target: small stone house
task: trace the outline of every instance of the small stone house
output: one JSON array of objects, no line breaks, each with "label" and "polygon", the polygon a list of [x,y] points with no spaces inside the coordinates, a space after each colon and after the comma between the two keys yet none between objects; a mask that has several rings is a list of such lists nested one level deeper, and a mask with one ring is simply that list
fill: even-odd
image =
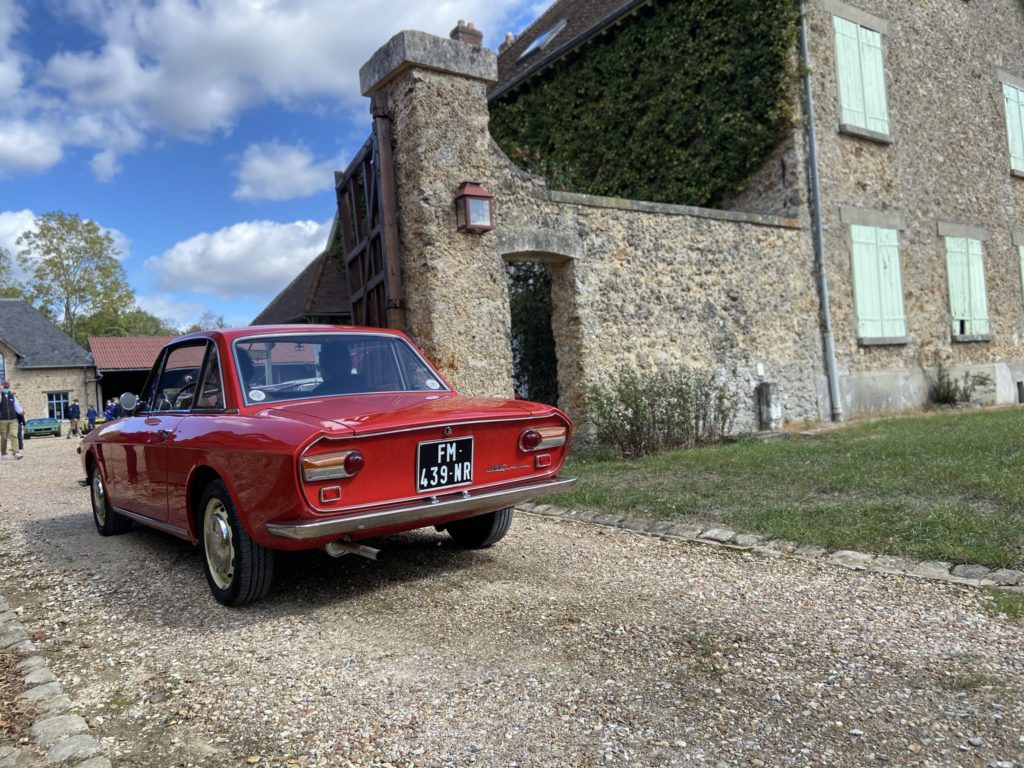
[{"label": "small stone house", "polygon": [[67,406],[75,399],[79,400],[83,417],[88,405],[97,403],[97,378],[93,357],[31,305],[19,299],[0,299],[0,378],[9,381],[28,418],[44,417],[65,418]]}]

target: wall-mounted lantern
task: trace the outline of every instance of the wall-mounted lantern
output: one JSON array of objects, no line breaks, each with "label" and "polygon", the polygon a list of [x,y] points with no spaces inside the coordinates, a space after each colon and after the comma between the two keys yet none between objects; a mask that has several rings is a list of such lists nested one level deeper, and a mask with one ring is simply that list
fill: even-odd
[{"label": "wall-mounted lantern", "polygon": [[457,231],[461,233],[484,233],[494,229],[493,216],[493,195],[477,182],[462,182],[455,200],[457,227]]}]

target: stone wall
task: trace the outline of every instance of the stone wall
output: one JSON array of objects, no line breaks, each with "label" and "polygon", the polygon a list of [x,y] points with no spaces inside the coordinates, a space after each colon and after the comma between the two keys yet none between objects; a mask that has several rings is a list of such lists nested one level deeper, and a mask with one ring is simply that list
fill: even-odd
[{"label": "stone wall", "polygon": [[820,401],[818,382],[822,368],[817,323],[817,297],[813,282],[813,258],[808,231],[795,220],[548,191],[540,181],[521,172],[494,145],[492,178],[499,201],[499,248],[504,259],[545,260],[552,264],[553,322],[558,353],[560,405],[577,414],[586,385],[605,382],[621,366],[641,371],[681,369],[713,373],[740,403],[737,429],[757,429],[754,391],[761,380],[779,383],[785,419],[818,419],[828,412],[828,403]]}]

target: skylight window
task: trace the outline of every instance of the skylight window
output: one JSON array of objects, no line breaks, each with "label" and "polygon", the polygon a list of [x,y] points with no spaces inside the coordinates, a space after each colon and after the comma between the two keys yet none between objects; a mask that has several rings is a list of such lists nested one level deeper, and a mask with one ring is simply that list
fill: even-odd
[{"label": "skylight window", "polygon": [[537,51],[543,50],[551,41],[556,36],[563,30],[566,25],[567,21],[563,18],[554,25],[534,39],[528,47],[517,59],[517,64],[520,63]]}]

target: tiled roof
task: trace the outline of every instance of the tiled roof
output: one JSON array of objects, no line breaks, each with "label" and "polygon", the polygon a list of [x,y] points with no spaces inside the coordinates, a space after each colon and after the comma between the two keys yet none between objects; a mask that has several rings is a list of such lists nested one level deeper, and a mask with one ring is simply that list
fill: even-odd
[{"label": "tiled roof", "polygon": [[89,337],[88,342],[98,371],[133,370],[150,370],[162,349],[175,336],[132,336],[130,337]]},{"label": "tiled roof", "polygon": [[347,284],[339,257],[325,250],[318,256],[285,288],[271,302],[251,323],[255,325],[298,323],[331,319],[335,322],[349,322],[351,317],[351,306]]},{"label": "tiled roof", "polygon": [[[642,6],[646,5],[652,0],[557,0],[534,22],[515,38],[512,44],[500,50],[498,58],[498,85],[492,94],[493,98],[514,87],[534,73],[583,45],[591,38],[620,18]],[[554,32],[543,44],[524,56],[534,42],[550,32]]]},{"label": "tiled roof", "polygon": [[40,368],[77,368],[93,366],[91,355],[31,305],[19,299],[0,299],[0,338],[19,355],[14,367],[23,369]]}]

